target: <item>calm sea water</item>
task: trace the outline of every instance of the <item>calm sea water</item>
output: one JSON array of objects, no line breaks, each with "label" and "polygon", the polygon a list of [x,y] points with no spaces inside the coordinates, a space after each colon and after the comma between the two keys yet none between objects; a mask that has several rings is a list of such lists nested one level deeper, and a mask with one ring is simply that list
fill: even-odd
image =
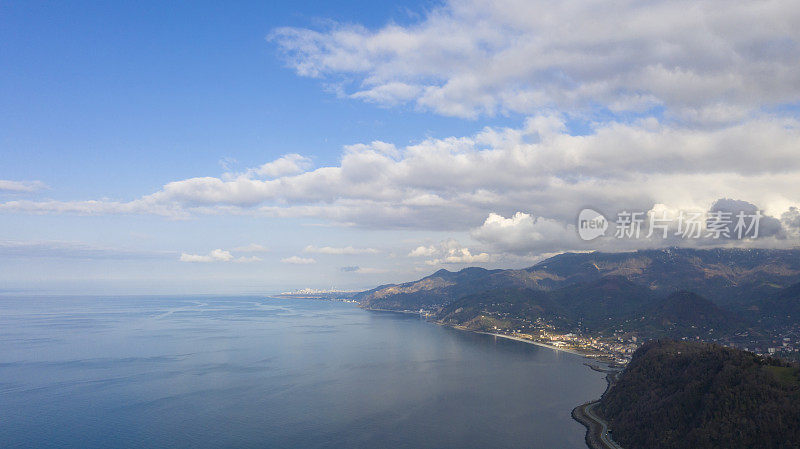
[{"label": "calm sea water", "polygon": [[603,376],[582,365],[583,358],[523,343],[441,327],[407,315],[361,310],[350,304],[317,301],[252,298],[145,297],[107,298],[0,298],[0,447],[303,447],[527,447],[555,449],[583,447],[583,427],[569,418],[572,407],[600,395],[605,386]]}]

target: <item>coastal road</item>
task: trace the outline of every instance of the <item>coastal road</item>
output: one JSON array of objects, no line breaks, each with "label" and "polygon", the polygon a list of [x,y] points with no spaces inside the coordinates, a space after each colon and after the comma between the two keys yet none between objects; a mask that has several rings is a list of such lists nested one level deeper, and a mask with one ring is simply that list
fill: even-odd
[{"label": "coastal road", "polygon": [[584,408],[585,414],[589,419],[591,419],[600,424],[601,427],[600,438],[602,442],[607,448],[617,449],[621,449],[623,448],[613,441],[608,433],[608,426],[606,422],[595,414],[593,410],[600,402],[595,402],[588,405]]}]

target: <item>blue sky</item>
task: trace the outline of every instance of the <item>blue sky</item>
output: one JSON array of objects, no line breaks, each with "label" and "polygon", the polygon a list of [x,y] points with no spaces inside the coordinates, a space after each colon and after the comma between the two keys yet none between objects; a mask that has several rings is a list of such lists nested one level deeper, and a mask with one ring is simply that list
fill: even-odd
[{"label": "blue sky", "polygon": [[376,24],[408,17],[396,4],[377,2],[331,5],[325,2],[242,2],[239,6],[189,2],[166,6],[162,2],[98,4],[94,2],[64,4],[22,2],[4,4],[2,34],[3,149],[11,150],[4,154],[3,176],[23,179],[47,177],[53,198],[95,197],[100,183],[107,197],[123,197],[148,193],[179,177],[219,174],[220,160],[230,157],[246,168],[291,152],[314,155],[321,164],[336,162],[342,145],[381,138],[403,143],[429,135],[456,135],[474,131],[479,125],[437,116],[378,108],[358,102],[340,101],[323,90],[318,81],[298,77],[285,67],[265,37],[277,26],[309,26],[321,21],[337,19]]},{"label": "blue sky", "polygon": [[[657,2],[645,9],[621,3],[601,14],[587,1],[566,7],[555,2],[475,2],[283,2],[150,2],[99,3],[4,2],[0,12],[0,290],[33,292],[198,293],[269,292],[301,287],[365,288],[384,282],[414,279],[441,268],[527,266],[547,255],[567,250],[632,249],[611,241],[592,247],[578,241],[571,226],[580,207],[625,208],[707,209],[718,198],[747,200],[789,224],[783,239],[768,245],[794,246],[791,209],[800,204],[797,155],[798,35],[791,23],[799,8],[790,2],[775,2],[768,7],[741,6],[717,16],[715,2],[702,2],[682,16],[680,2]],[[758,32],[736,32],[735,24],[749,16]],[[623,33],[613,22],[620,17],[635,25]]]}]

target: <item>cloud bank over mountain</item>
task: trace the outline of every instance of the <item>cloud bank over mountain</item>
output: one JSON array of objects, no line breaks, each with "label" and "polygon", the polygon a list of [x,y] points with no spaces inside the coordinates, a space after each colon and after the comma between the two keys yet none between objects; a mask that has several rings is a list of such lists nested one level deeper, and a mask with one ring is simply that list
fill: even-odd
[{"label": "cloud bank over mountain", "polygon": [[[11,200],[0,204],[0,210],[10,212],[97,214],[154,214],[174,218],[221,214],[312,218],[367,228],[402,228],[465,231],[482,224],[491,214],[512,218],[518,211],[558,222],[561,228],[572,223],[581,207],[587,205],[610,212],[626,208],[649,210],[656,204],[667,204],[672,207],[708,209],[718,198],[746,199],[777,217],[800,204],[800,160],[795,147],[800,138],[800,126],[795,119],[767,116],[707,131],[678,125],[665,125],[652,118],[629,123],[611,122],[597,125],[591,134],[570,134],[561,115],[529,117],[520,128],[486,128],[472,136],[429,139],[401,148],[382,142],[349,146],[342,153],[340,165],[320,167],[272,178],[254,169],[244,173],[178,180],[149,195],[128,201],[93,200],[89,201]],[[281,166],[285,157],[274,162]]]}]

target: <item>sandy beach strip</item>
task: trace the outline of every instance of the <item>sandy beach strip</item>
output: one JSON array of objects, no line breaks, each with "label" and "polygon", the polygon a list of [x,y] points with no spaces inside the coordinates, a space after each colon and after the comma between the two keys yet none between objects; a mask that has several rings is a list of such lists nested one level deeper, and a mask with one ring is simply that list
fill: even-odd
[{"label": "sandy beach strip", "polygon": [[486,335],[490,335],[526,343],[535,345],[559,351],[565,352],[577,355],[584,357],[588,357],[588,354],[571,349],[563,348],[535,341],[503,334],[486,332],[475,332]]}]

